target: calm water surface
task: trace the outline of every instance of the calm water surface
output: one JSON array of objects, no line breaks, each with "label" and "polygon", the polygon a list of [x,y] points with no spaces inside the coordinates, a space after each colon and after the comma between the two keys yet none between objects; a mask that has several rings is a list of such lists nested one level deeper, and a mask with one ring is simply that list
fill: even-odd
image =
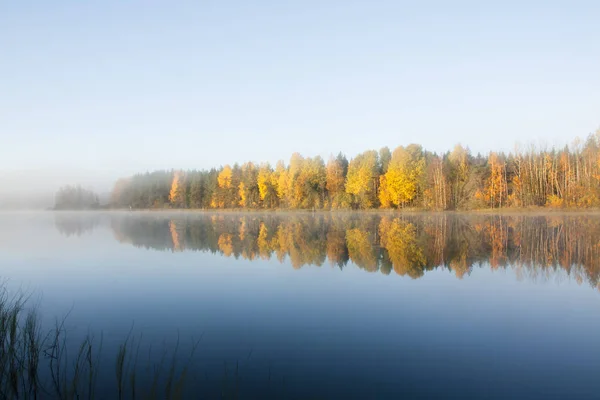
[{"label": "calm water surface", "polygon": [[[193,380],[208,398],[219,394],[225,377],[232,380],[237,364],[241,398],[423,398],[439,397],[536,398],[598,398],[600,391],[600,217],[595,215],[493,216],[362,214],[107,213],[39,213],[0,213],[0,274],[12,291],[23,289],[31,293],[47,325],[68,314],[66,325],[73,342],[90,332],[102,335],[104,356],[112,366],[117,345],[130,333],[149,345],[173,349],[178,337],[182,354],[201,336]],[[113,372],[101,376],[110,387]]]}]

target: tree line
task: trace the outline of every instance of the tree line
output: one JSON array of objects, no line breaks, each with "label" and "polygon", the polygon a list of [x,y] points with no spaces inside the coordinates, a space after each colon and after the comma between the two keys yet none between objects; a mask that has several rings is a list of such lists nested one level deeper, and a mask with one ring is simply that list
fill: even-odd
[{"label": "tree line", "polygon": [[492,152],[485,156],[472,154],[468,148],[458,145],[451,151],[441,154],[428,151],[416,144],[398,147],[392,151],[387,147],[363,152],[350,160],[342,153],[330,157],[326,162],[320,156],[306,157],[294,152],[287,164],[280,160],[277,164],[247,162],[243,164],[226,165],[208,170],[177,170],[149,172],[118,180],[112,191],[111,206],[115,208],[246,209],[392,209],[413,208],[437,210],[462,210],[513,207],[600,207],[600,130],[585,140],[578,139],[563,148],[519,148],[512,152]]},{"label": "tree line", "polygon": [[60,188],[55,195],[55,203],[54,210],[85,210],[98,209],[100,206],[99,196],[91,190],[84,188],[79,185],[74,186],[68,185]]}]

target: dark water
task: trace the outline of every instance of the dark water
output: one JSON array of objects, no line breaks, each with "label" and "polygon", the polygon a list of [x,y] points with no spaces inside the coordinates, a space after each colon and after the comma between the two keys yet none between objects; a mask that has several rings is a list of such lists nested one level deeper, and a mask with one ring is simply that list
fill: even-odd
[{"label": "dark water", "polygon": [[[600,216],[593,215],[513,216],[479,216],[370,214],[96,213],[0,213],[0,273],[13,291],[20,287],[34,294],[46,325],[67,314],[68,333],[74,342],[89,332],[103,333],[103,354],[112,367],[116,347],[129,332],[143,337],[142,343],[173,350],[179,337],[181,354],[188,352],[193,340],[201,337],[192,381],[207,398],[215,398],[236,380],[241,398],[600,398]],[[114,371],[101,375],[103,395],[110,399]]]}]

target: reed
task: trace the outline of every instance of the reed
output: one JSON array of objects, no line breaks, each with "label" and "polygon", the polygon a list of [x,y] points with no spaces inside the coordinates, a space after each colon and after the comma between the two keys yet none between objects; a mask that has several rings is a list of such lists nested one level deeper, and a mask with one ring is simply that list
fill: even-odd
[{"label": "reed", "polygon": [[[165,345],[158,361],[153,361],[152,346],[148,349],[148,361],[144,369],[140,363],[142,336],[134,337],[131,330],[114,355],[115,388],[107,388],[103,379],[100,396],[97,379],[101,371],[105,377],[112,364],[100,362],[103,351],[103,336],[98,338],[88,333],[76,348],[71,346],[65,324],[68,314],[61,320],[57,320],[52,328],[43,333],[40,316],[35,308],[27,308],[28,297],[22,294],[12,295],[0,283],[0,400],[45,399],[74,400],[105,398],[107,390],[111,399],[178,399],[189,398],[191,392],[187,390],[188,379],[196,353],[202,339],[193,340],[188,354],[184,357],[179,356],[180,341],[178,336],[176,345],[170,349]],[[224,386],[221,398],[238,398],[240,378],[239,363],[236,363],[233,380],[229,382],[227,369],[223,380]]]}]

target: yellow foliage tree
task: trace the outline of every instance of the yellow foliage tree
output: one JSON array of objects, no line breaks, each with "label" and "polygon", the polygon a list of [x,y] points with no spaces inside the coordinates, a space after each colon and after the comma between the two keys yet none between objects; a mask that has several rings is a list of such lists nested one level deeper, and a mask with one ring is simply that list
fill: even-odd
[{"label": "yellow foliage tree", "polygon": [[326,187],[330,194],[336,194],[344,191],[345,180],[343,166],[341,162],[337,159],[331,156],[327,164],[326,171]]},{"label": "yellow foliage tree", "polygon": [[275,176],[277,183],[277,194],[278,198],[282,201],[286,201],[288,196],[289,188],[289,177],[288,179],[289,174],[282,160],[277,163],[275,172]]},{"label": "yellow foliage tree", "polygon": [[247,202],[248,196],[246,187],[244,184],[244,182],[240,182],[239,187],[239,199],[240,199],[238,204],[243,207],[247,207],[248,206]]},{"label": "yellow foliage tree", "polygon": [[335,158],[331,155],[326,167],[326,187],[329,199],[329,208],[341,208],[350,206],[347,200],[348,196],[345,193],[345,183],[348,166],[348,161],[341,153]]},{"label": "yellow foliage tree", "polygon": [[261,167],[258,174],[257,183],[259,190],[259,196],[261,201],[264,201],[268,193],[271,182],[271,173],[270,169],[267,165],[266,167]]},{"label": "yellow foliage tree", "polygon": [[278,183],[277,174],[272,170],[271,166],[267,163],[260,166],[258,173],[257,180],[260,201],[262,202],[264,207],[272,207],[276,206],[277,197],[278,197],[277,191]]},{"label": "yellow foliage tree", "polygon": [[184,176],[181,171],[176,171],[173,176],[170,193],[169,196],[169,200],[173,206],[178,207],[185,207],[186,199],[186,192],[185,187]]},{"label": "yellow foliage tree", "polygon": [[324,201],[325,188],[326,184],[326,170],[325,165],[321,157],[317,156],[318,157],[304,159],[302,163],[300,171],[296,178],[295,185],[295,196],[294,203],[296,207],[311,208],[321,208]]},{"label": "yellow foliage tree", "polygon": [[298,181],[298,179],[302,171],[305,161],[303,156],[296,152],[292,154],[289,165],[286,183],[287,185],[286,191],[287,193],[287,199],[288,203],[291,207],[295,208],[299,207],[302,202],[303,198],[302,188]]},{"label": "yellow foliage tree", "polygon": [[457,144],[448,156],[449,165],[450,167],[449,182],[451,186],[451,202],[453,207],[460,208],[463,206],[467,199],[466,187],[469,179],[470,171],[469,159],[470,155],[469,149]]},{"label": "yellow foliage tree", "polygon": [[233,207],[237,207],[239,200],[238,201],[239,179],[236,179],[236,183],[234,185],[234,171],[229,165],[225,165],[217,176],[217,185],[218,187],[215,193],[215,203],[218,208]]},{"label": "yellow foliage tree", "polygon": [[[258,181],[259,168],[252,162],[247,162],[242,165],[238,179],[239,183],[237,184],[238,190],[237,203],[243,207],[254,207],[258,205],[260,201],[260,191],[257,183]],[[235,177],[235,169],[234,171],[234,179]]]},{"label": "yellow foliage tree", "polygon": [[491,208],[502,207],[506,202],[508,197],[506,179],[506,165],[504,161],[499,158],[497,154],[492,152],[489,156],[490,173],[491,173],[486,185],[484,196]]},{"label": "yellow foliage tree", "polygon": [[380,187],[379,198],[383,207],[395,206],[398,207],[403,206],[413,200],[417,194],[418,184],[424,171],[425,165],[422,149],[419,145],[410,145],[405,148],[401,146],[394,150],[386,174],[380,177]]},{"label": "yellow foliage tree", "polygon": [[218,175],[217,181],[220,188],[227,189],[231,187],[232,177],[232,170],[230,166],[226,165],[223,169]]},{"label": "yellow foliage tree", "polygon": [[372,207],[376,201],[376,194],[375,184],[378,179],[378,153],[375,151],[367,151],[357,156],[349,162],[348,172],[346,182],[346,192],[354,196],[355,204],[360,208],[366,209]]}]

